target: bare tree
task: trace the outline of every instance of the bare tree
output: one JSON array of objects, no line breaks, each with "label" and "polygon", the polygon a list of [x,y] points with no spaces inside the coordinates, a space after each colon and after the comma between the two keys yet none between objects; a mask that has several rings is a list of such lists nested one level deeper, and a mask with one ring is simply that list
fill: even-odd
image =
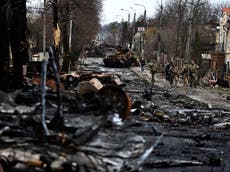
[{"label": "bare tree", "polygon": [[[209,44],[211,40],[204,39],[207,35],[206,33],[207,31],[211,33],[212,28],[211,25],[215,24],[213,17],[213,14],[211,8],[211,4],[206,0],[177,0],[173,1],[169,1],[165,4],[164,9],[162,14],[163,21],[162,19],[161,39],[162,43],[161,48],[164,52],[170,56],[174,57],[185,58],[185,52],[187,51],[192,58],[196,58],[193,56],[199,56],[199,53],[202,53],[202,46],[198,53],[193,51],[197,51],[197,44],[202,45],[200,40],[207,40],[208,42],[203,44]],[[160,20],[160,12],[156,19],[156,20]],[[199,29],[203,27],[207,29]],[[209,36],[210,38],[210,33]]]},{"label": "bare tree", "polygon": [[[48,14],[47,18],[47,42],[52,45],[54,38],[52,33],[51,35],[53,29],[57,29],[57,23],[60,28],[61,32],[61,46],[63,47],[63,51],[65,55],[64,59],[67,66],[69,64],[70,56],[74,58],[73,60],[76,60],[76,58],[82,50],[84,46],[94,38],[99,31],[100,25],[100,14],[102,6],[101,0],[84,0],[80,1],[72,0],[48,0],[47,3]],[[38,45],[37,49],[41,49],[41,27],[38,26],[41,25],[41,15],[37,20],[30,23],[30,27],[32,31],[36,36]],[[69,26],[72,20],[72,27]],[[69,49],[71,44],[71,50]],[[53,25],[50,24],[53,23]]]},{"label": "bare tree", "polygon": [[[1,82],[0,90],[6,90],[12,88],[17,89],[22,87],[23,77],[22,71],[23,65],[26,65],[28,61],[28,44],[26,39],[27,31],[26,5],[26,0],[15,0],[13,1],[9,0],[5,1],[1,1],[1,5],[0,9],[1,15],[0,19],[1,25],[1,33],[0,56],[1,72],[0,70],[1,80],[6,82]],[[9,79],[9,65],[11,64],[14,66],[12,71],[13,77]]]},{"label": "bare tree", "polygon": [[1,25],[0,30],[0,38],[1,36],[0,43],[0,84],[0,90],[2,90],[7,91],[8,89],[9,83],[8,85],[9,78],[8,74],[9,68],[9,39],[8,24],[8,20],[7,20],[9,12],[8,14],[8,12],[9,8],[7,2],[7,0],[4,0],[0,1],[0,21]]}]

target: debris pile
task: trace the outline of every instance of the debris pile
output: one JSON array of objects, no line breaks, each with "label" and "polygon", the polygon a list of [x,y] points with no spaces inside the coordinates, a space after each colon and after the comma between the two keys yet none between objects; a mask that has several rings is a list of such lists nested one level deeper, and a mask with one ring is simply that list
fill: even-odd
[{"label": "debris pile", "polygon": [[[41,123],[41,98],[39,85],[27,84],[23,90],[12,94],[1,93],[0,100],[0,114],[1,154],[0,162],[5,169],[12,168],[16,171],[92,171],[157,171],[170,171],[174,172],[181,171],[223,171],[230,168],[229,158],[225,155],[229,154],[229,110],[225,109],[212,108],[207,104],[190,98],[184,95],[177,95],[171,91],[153,86],[127,68],[109,68],[84,66],[81,71],[71,74],[62,75],[61,79],[63,85],[69,80],[66,88],[61,91],[63,115],[63,124],[55,117],[57,113],[57,90],[49,88],[46,95],[46,123],[50,134],[46,135]],[[81,81],[85,84],[84,88],[90,88],[81,93],[79,87]],[[91,88],[96,89],[91,92]]]},{"label": "debris pile", "polygon": [[[1,137],[0,141],[1,145],[0,150],[0,164],[3,172],[14,171],[30,171],[34,172],[49,171],[66,171],[71,172],[82,171],[130,171],[141,170],[145,161],[150,155],[152,151],[158,144],[164,135],[158,132],[150,125],[132,120],[127,120],[131,107],[131,100],[127,93],[117,86],[123,85],[119,77],[112,74],[101,74],[93,72],[92,73],[66,74],[61,76],[62,83],[66,89],[60,92],[62,99],[62,107],[60,108],[57,102],[58,97],[55,82],[47,82],[46,94],[42,96],[41,82],[38,77],[28,79],[25,83],[24,89],[11,94],[0,92],[0,133]],[[44,116],[48,132],[41,121]],[[45,97],[45,106],[41,103]],[[44,112],[44,106],[45,108],[45,116],[40,115]],[[63,115],[60,116],[60,109]],[[96,89],[92,91],[92,86]],[[73,92],[72,89],[79,90]]]},{"label": "debris pile", "polygon": [[103,117],[100,117],[89,114],[65,114],[65,118],[66,120],[64,128],[59,132],[49,125],[50,130],[52,135],[40,138],[35,134],[40,130],[39,123],[37,123],[34,114],[16,114],[11,117],[15,119],[16,123],[9,125],[9,122],[5,121],[1,121],[1,140],[0,161],[5,171],[9,169],[14,169],[14,171],[25,171],[30,169],[32,171],[85,171],[119,171],[136,170],[140,168],[153,149],[161,139],[156,137],[154,131],[152,131],[153,140],[147,141],[141,136],[130,131],[137,123],[133,123],[123,122],[122,125],[111,125],[111,121],[107,120]]}]

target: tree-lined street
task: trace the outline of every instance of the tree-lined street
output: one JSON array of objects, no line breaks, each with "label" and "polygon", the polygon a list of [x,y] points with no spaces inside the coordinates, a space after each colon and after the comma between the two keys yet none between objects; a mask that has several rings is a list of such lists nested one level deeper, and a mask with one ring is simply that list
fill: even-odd
[{"label": "tree-lined street", "polygon": [[230,159],[229,155],[230,97],[229,89],[230,79],[230,5],[228,1],[186,0],[158,1],[156,6],[150,8],[146,0],[130,3],[117,1],[113,9],[118,10],[115,16],[116,20],[109,23],[103,23],[106,19],[103,12],[110,0],[47,0],[37,1],[1,0],[0,5],[0,123],[0,172],[19,172],[23,171],[34,172],[127,172],[131,171],[148,172],[152,171],[161,172],[176,172],[180,171],[193,172],[221,172],[228,171]]}]

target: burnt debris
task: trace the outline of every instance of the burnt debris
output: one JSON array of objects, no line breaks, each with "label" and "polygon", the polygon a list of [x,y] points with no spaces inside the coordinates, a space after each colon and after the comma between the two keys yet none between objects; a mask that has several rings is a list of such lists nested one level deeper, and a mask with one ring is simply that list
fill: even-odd
[{"label": "burnt debris", "polygon": [[[64,123],[63,127],[57,127],[51,122],[56,115],[58,102],[57,89],[46,84],[46,116],[45,121],[50,135],[44,134],[41,124],[41,116],[42,110],[40,81],[31,77],[22,90],[9,94],[1,92],[0,101],[0,129],[1,139],[0,162],[5,171],[9,169],[16,171],[133,171],[180,171],[184,170],[191,171],[202,171],[207,172],[212,170],[223,171],[229,168],[227,155],[229,152],[228,148],[229,130],[229,109],[223,109],[211,108],[206,104],[183,95],[178,95],[171,91],[153,86],[128,69],[124,68],[105,68],[100,65],[96,66],[86,64],[73,74],[64,74],[60,76],[61,84],[65,84],[68,75],[72,77],[74,83],[66,88],[62,87],[60,93],[62,100],[63,115]],[[84,93],[80,93],[79,86],[81,82],[87,82]],[[114,81],[115,77],[121,81]],[[47,75],[47,80],[51,79]],[[98,59],[94,58],[94,62]]]}]

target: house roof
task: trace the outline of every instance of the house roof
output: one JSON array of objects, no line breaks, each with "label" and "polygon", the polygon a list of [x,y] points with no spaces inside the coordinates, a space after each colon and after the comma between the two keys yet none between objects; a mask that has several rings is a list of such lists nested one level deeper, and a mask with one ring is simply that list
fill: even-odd
[{"label": "house roof", "polygon": [[222,11],[225,12],[230,16],[230,8],[223,8]]}]

